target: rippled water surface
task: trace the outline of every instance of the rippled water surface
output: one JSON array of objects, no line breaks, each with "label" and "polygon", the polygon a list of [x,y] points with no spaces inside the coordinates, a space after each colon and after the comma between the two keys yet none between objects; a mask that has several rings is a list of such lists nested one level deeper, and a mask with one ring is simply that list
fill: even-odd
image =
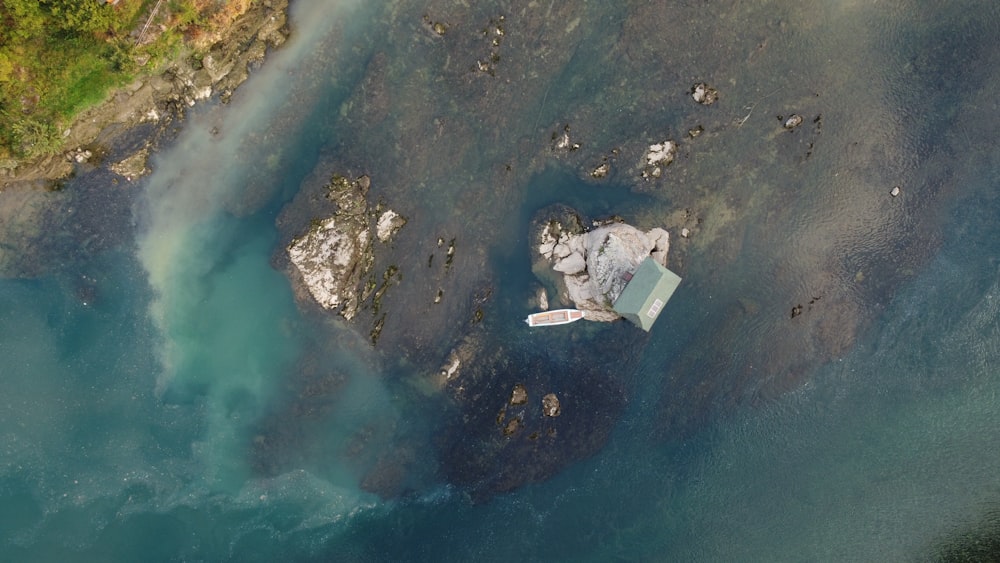
[{"label": "rippled water surface", "polygon": [[[1000,549],[1000,398],[1000,159],[993,136],[1000,125],[1000,11],[993,3],[841,2],[518,4],[301,2],[293,4],[292,36],[227,103],[193,107],[179,132],[152,158],[150,177],[119,185],[106,170],[86,171],[47,198],[46,228],[30,236],[6,224],[4,247],[38,252],[0,285],[0,558],[21,561],[240,560],[815,560],[982,559]],[[642,228],[665,227],[672,233],[670,266],[685,279],[649,336],[625,324],[581,323],[533,334],[520,323],[550,279],[532,265],[531,226],[561,204],[592,220],[615,215]],[[334,173],[371,177],[370,198],[407,216],[408,223],[376,259],[377,276],[391,265],[400,272],[380,303],[348,323],[296,297],[282,249],[325,208],[311,200]],[[526,410],[524,433],[506,439],[494,423],[515,382],[560,396],[563,413],[551,422]],[[681,143],[677,160],[656,179],[641,178],[647,146],[668,139]],[[477,350],[463,380],[442,387],[437,371],[457,345]],[[695,104],[688,91],[700,80],[719,88],[721,100],[709,107]],[[552,142],[565,132],[580,147],[567,151]],[[781,122],[796,113],[804,124],[787,132]],[[611,165],[607,179],[589,175],[602,162]],[[127,137],[109,151],[127,152],[136,139]],[[457,248],[448,264],[439,237]]]}]

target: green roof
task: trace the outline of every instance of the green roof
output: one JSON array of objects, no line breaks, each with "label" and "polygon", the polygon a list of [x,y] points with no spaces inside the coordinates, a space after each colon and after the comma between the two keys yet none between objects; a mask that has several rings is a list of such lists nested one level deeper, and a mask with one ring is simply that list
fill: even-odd
[{"label": "green roof", "polygon": [[679,285],[681,278],[655,261],[651,257],[647,257],[636,269],[631,279],[613,305],[614,310],[619,314],[644,330],[649,331],[665,305]]}]

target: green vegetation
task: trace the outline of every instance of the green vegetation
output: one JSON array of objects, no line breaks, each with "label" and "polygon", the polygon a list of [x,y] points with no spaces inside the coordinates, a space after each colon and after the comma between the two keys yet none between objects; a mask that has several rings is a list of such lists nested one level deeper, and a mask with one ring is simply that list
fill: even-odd
[{"label": "green vegetation", "polygon": [[[0,5],[0,161],[12,158],[29,158],[53,153],[61,149],[63,130],[79,112],[103,100],[111,89],[133,80],[139,71],[153,71],[159,62],[176,53],[186,39],[195,39],[209,35],[206,31],[228,23],[250,3],[246,0],[219,2],[212,0],[121,0],[113,5],[101,0],[1,0]],[[140,36],[155,7],[155,20],[140,42]]]},{"label": "green vegetation", "polygon": [[53,152],[60,147],[60,126],[80,110],[102,100],[108,89],[129,79],[133,70],[129,32],[135,25],[145,2],[120,2],[118,6],[106,5],[98,0],[4,0],[0,5],[0,146],[0,158],[9,156],[30,157]]}]

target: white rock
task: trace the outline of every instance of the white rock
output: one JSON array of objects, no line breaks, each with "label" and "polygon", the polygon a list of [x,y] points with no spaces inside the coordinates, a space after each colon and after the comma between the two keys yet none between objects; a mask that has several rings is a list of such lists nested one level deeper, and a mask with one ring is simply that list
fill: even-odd
[{"label": "white rock", "polygon": [[707,84],[703,83],[698,83],[693,86],[691,93],[694,100],[698,103],[705,105],[711,105],[717,101],[718,97],[718,91]]},{"label": "white rock", "polygon": [[293,241],[288,248],[289,258],[302,275],[306,286],[315,300],[326,309],[331,309],[341,306],[345,300],[343,282],[347,278],[344,274],[368,240],[368,231],[361,231],[356,238],[337,230],[334,217],[322,221],[302,237]]},{"label": "white rock", "polygon": [[564,242],[560,242],[554,247],[553,251],[553,255],[558,258],[561,259],[565,258],[571,254],[572,254],[572,251],[568,245]]},{"label": "white rock", "polygon": [[376,235],[379,241],[383,243],[389,241],[402,226],[406,223],[406,219],[401,216],[392,210],[386,210],[380,217],[377,223],[376,231]]},{"label": "white rock", "polygon": [[699,103],[704,103],[707,90],[707,86],[704,84],[696,84],[692,92],[692,96],[695,101]]},{"label": "white rock", "polygon": [[587,233],[587,266],[592,282],[608,304],[613,303],[627,284],[626,274],[631,274],[643,259],[650,255],[654,245],[644,233],[629,225],[617,224],[606,226]]},{"label": "white rock", "polygon": [[555,144],[555,148],[564,150],[572,147],[572,143],[568,134],[564,132],[558,139]]},{"label": "white rock", "polygon": [[662,250],[665,251],[669,251],[669,232],[661,228],[654,228],[645,233],[645,236],[654,244],[654,251]]},{"label": "white rock", "polygon": [[212,89],[209,85],[199,89],[194,89],[193,96],[195,100],[199,100],[206,99],[210,97],[212,93]]},{"label": "white rock", "polygon": [[556,243],[553,241],[548,241],[550,242],[545,242],[540,245],[538,251],[542,255],[547,259],[551,259],[554,249]]},{"label": "white rock", "polygon": [[651,252],[653,259],[662,264],[666,264],[667,256],[669,252],[669,234],[666,230],[659,228],[654,228],[647,232],[646,236],[653,242],[654,246]]},{"label": "white rock", "polygon": [[457,356],[452,358],[452,360],[450,364],[442,370],[443,375],[445,375],[446,379],[449,380],[453,379],[457,373],[461,365],[461,361]]},{"label": "white rock", "polygon": [[546,289],[543,287],[539,287],[537,291],[537,298],[538,308],[544,311],[549,309],[548,295]]},{"label": "white rock", "polygon": [[646,157],[646,162],[647,166],[666,165],[670,164],[674,159],[677,149],[676,143],[670,140],[659,143],[650,145]]},{"label": "white rock", "polygon": [[567,275],[564,279],[567,289],[569,299],[575,303],[578,307],[583,309],[588,308],[588,302],[590,308],[600,308],[597,300],[599,297],[594,287],[590,282],[590,277],[585,274],[580,275]]},{"label": "white rock", "polygon": [[587,268],[587,264],[583,256],[578,253],[572,253],[557,262],[553,267],[553,269],[559,272],[572,275],[582,272]]},{"label": "white rock", "polygon": [[793,114],[785,121],[783,125],[785,129],[793,129],[801,125],[803,121],[803,117],[797,114]]}]

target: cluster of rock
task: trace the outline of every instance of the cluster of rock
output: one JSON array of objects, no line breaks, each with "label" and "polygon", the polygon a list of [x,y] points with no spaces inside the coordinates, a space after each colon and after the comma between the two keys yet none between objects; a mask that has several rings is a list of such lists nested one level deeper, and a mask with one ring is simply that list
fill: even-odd
[{"label": "cluster of rock", "polygon": [[538,252],[546,260],[550,262],[554,270],[562,274],[567,298],[575,304],[576,308],[587,311],[587,320],[612,321],[621,317],[611,308],[627,284],[631,274],[646,257],[651,257],[665,267],[669,248],[669,233],[660,227],[644,232],[626,223],[614,223],[601,226],[588,232],[574,233],[557,221],[549,221],[538,236]]},{"label": "cluster of rock", "polygon": [[406,222],[406,218],[391,210],[371,209],[366,198],[371,181],[366,175],[352,180],[336,174],[327,186],[327,197],[335,201],[337,209],[333,216],[315,220],[305,234],[293,240],[287,247],[288,257],[299,273],[306,288],[315,301],[325,309],[335,310],[348,319],[353,318],[363,301],[375,291],[374,284],[365,283],[374,263],[373,241],[387,243]]},{"label": "cluster of rock", "polygon": [[678,147],[675,141],[667,140],[661,143],[657,143],[649,146],[645,159],[645,165],[642,171],[643,178],[659,178],[662,174],[663,169],[674,161]]},{"label": "cluster of rock", "polygon": [[717,90],[705,83],[698,83],[692,86],[691,93],[693,99],[696,102],[703,105],[713,105],[718,99],[719,94]]},{"label": "cluster of rock", "polygon": [[[171,104],[193,106],[197,101],[218,93],[223,101],[228,101],[234,89],[248,78],[250,65],[262,60],[268,48],[281,46],[286,40],[289,32],[286,20],[287,0],[268,0],[248,9],[219,40],[212,44],[206,53],[172,65],[158,79],[152,79],[149,84],[156,90],[165,93],[164,99],[168,108]],[[144,115],[145,119],[155,119],[158,113],[154,110]],[[164,89],[162,85],[164,81],[170,84],[170,89]]]},{"label": "cluster of rock", "polygon": [[[497,66],[501,59],[500,54],[500,47],[506,34],[505,25],[505,16],[501,15],[490,19],[488,25],[480,31],[482,35],[489,42],[489,54],[477,60],[474,69],[478,71],[495,77]],[[447,31],[447,27],[441,28],[435,25],[433,30],[441,36]]]},{"label": "cluster of rock", "polygon": [[[528,403],[528,395],[527,388],[519,382],[513,388],[508,404],[504,406],[498,414],[496,421],[502,428],[502,433],[506,436],[512,435],[522,427],[524,414],[516,412],[508,418],[508,407],[522,407]],[[561,413],[561,406],[556,393],[548,393],[542,397],[542,414],[546,417],[558,417]]]}]

